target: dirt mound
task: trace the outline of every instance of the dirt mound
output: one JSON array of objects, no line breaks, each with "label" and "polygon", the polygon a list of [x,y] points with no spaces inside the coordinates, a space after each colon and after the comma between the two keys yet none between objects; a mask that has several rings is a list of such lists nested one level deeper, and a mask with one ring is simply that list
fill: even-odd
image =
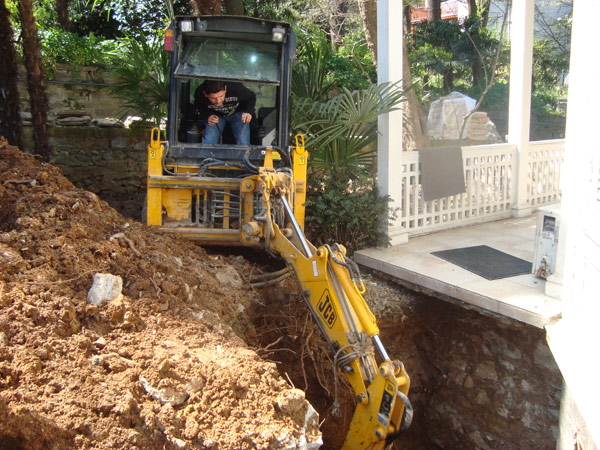
[{"label": "dirt mound", "polygon": [[[299,390],[293,389],[281,378],[274,363],[264,361],[244,343],[242,337],[253,339],[252,315],[261,301],[260,294],[244,288],[239,274],[254,270],[244,259],[210,255],[193,243],[155,232],[138,223],[127,220],[93,194],[76,188],[55,168],[0,142],[0,441],[12,448],[42,449],[91,448],[208,448],[231,449],[304,448],[307,442],[319,442],[318,418]],[[96,273],[108,273],[122,278],[122,296],[97,306],[86,299]]]}]

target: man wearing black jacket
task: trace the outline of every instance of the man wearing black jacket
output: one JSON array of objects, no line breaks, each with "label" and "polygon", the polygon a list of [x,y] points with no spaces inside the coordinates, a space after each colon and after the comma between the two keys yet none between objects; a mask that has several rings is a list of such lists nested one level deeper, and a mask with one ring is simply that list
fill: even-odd
[{"label": "man wearing black jacket", "polygon": [[240,145],[250,145],[250,123],[256,102],[256,95],[240,83],[217,81],[207,80],[195,90],[195,106],[206,126],[202,143],[215,144],[219,143],[220,137],[227,123],[230,124],[236,143]]}]

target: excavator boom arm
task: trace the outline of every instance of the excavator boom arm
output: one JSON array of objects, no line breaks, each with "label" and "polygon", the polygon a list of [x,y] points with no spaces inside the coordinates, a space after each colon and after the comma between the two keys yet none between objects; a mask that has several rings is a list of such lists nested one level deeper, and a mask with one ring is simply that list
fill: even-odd
[{"label": "excavator boom arm", "polygon": [[[298,285],[301,293],[324,337],[333,352],[336,369],[345,374],[356,396],[357,406],[343,448],[348,449],[382,449],[407,428],[412,417],[412,408],[408,400],[409,378],[401,362],[391,360],[381,342],[376,321],[362,295],[364,288],[358,268],[355,263],[346,257],[345,249],[338,245],[315,248],[305,237],[292,212],[289,193],[293,191],[293,180],[286,175],[263,166],[257,176],[249,177],[247,186],[259,186],[265,211],[258,220],[259,224],[247,229],[255,234],[260,233],[264,239],[267,250],[284,258]],[[272,219],[275,207],[284,209],[286,216],[285,226],[281,229]],[[336,397],[333,410],[338,406]]]}]

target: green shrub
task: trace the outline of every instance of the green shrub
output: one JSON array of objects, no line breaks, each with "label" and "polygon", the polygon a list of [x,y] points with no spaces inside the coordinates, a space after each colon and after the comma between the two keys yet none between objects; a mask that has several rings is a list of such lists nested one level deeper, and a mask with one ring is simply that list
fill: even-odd
[{"label": "green shrub", "polygon": [[[481,110],[486,111],[508,111],[509,85],[508,81],[505,79],[497,79],[494,84],[487,93],[481,105]],[[481,96],[484,88],[482,85],[464,89],[464,92],[471,97],[478,100]]]},{"label": "green shrub", "polygon": [[108,67],[109,63],[108,52],[113,51],[116,47],[116,42],[99,37],[92,34],[82,37],[75,34],[59,30],[40,30],[42,47],[41,51],[46,71],[53,72],[54,67],[58,63],[66,64],[74,66],[85,66]]},{"label": "green shrub", "polygon": [[342,45],[339,46],[336,54],[332,54],[327,63],[327,79],[333,83],[336,87],[345,87],[351,90],[364,89],[368,88],[371,84],[377,81],[377,74],[375,65],[371,54],[366,43],[360,34],[356,33],[351,34],[343,37]]},{"label": "green shrub", "polygon": [[531,104],[531,110],[533,115],[539,119],[544,120],[544,118],[549,118],[554,116],[565,117],[566,112],[565,108],[561,108],[561,99],[566,99],[566,95],[561,96],[561,92],[556,87],[555,89],[549,88],[544,89],[543,87],[539,88],[536,87],[532,93]]},{"label": "green shrub", "polygon": [[164,117],[166,117],[166,110],[169,97],[169,85],[170,63],[168,54],[163,48],[162,36],[158,35],[148,40],[143,36],[139,38],[130,36],[118,40],[118,48],[112,55],[113,66],[112,71],[116,78],[118,84],[111,89],[111,95],[121,100],[124,111],[135,110],[141,117],[143,122],[149,119],[153,120],[156,127],[160,127]]},{"label": "green shrub", "polygon": [[381,227],[382,220],[394,220],[396,211],[391,211],[388,206],[389,197],[380,196],[378,188],[374,177],[365,175],[348,180],[347,178],[328,175],[318,177],[309,177],[308,184],[306,207],[307,232],[312,242],[320,244],[328,244],[339,243],[345,246],[350,254],[361,247],[389,245],[389,238]]}]

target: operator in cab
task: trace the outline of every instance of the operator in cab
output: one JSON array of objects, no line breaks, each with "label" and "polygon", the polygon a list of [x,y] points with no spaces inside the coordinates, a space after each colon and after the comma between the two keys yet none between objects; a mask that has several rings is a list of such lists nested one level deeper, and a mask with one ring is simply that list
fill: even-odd
[{"label": "operator in cab", "polygon": [[240,83],[208,80],[197,88],[194,94],[195,98],[195,106],[205,124],[205,130],[202,142],[206,144],[218,144],[221,136],[228,123],[231,128],[236,144],[241,145],[250,145],[250,123],[253,117],[256,101],[256,94]]}]

